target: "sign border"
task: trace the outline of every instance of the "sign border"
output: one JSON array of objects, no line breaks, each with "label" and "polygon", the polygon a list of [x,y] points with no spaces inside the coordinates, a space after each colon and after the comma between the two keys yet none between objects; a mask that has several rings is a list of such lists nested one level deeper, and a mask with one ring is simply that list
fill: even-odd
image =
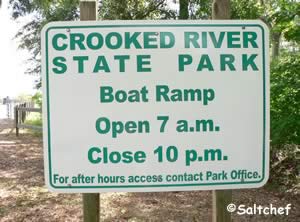
[{"label": "sign border", "polygon": [[[68,25],[64,22],[61,26],[54,23],[57,26],[44,27],[41,35],[45,35],[45,42],[42,41],[42,49],[44,46],[44,42],[46,45],[45,49],[46,73],[46,88],[47,108],[46,112],[47,122],[47,127],[45,132],[47,132],[47,150],[49,174],[44,174],[49,176],[48,180],[49,184],[52,188],[59,189],[100,189],[123,188],[143,188],[176,187],[206,186],[213,185],[215,186],[220,185],[228,185],[239,184],[243,185],[248,184],[259,184],[268,178],[265,172],[268,167],[266,164],[266,136],[268,135],[267,131],[266,122],[267,121],[266,110],[267,106],[266,101],[267,96],[266,91],[266,59],[266,50],[265,52],[266,44],[265,42],[266,38],[265,29],[260,22],[251,20],[252,23],[241,23],[244,21],[241,21],[237,24],[222,23],[222,21],[206,23],[208,21],[201,21],[201,24],[180,22],[178,23],[159,23],[153,24],[158,21],[151,21],[154,23],[142,24],[137,21],[131,21],[133,22],[137,22],[137,24],[101,24],[89,25],[92,23],[85,23],[88,25],[81,25],[79,22],[78,25]],[[110,186],[106,185],[102,186],[101,185],[97,186],[58,186],[53,184],[51,158],[51,138],[50,123],[49,80],[48,38],[49,31],[53,29],[73,29],[80,28],[78,29],[93,28],[118,28],[141,27],[227,27],[239,27],[243,28],[248,27],[257,27],[261,29],[262,33],[262,45],[263,81],[263,136],[262,159],[262,176],[260,180],[256,181],[248,181],[226,182],[202,183],[180,184],[167,184],[145,185],[114,185]],[[228,20],[231,21],[238,22],[233,20]]]}]

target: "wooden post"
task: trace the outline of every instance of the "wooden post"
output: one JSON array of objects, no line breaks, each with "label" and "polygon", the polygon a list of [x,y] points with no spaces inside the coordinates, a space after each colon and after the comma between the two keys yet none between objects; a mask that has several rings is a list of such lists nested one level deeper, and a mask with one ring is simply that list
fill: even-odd
[{"label": "wooden post", "polygon": [[[216,190],[218,191],[213,191],[213,216],[212,221],[215,222],[231,222],[231,213],[228,212],[227,209],[228,204],[232,203],[232,191],[230,190]],[[212,19],[230,19],[230,0],[214,0],[212,6]]]},{"label": "wooden post", "polygon": [[[84,222],[99,222],[100,216],[100,194],[98,193],[90,193],[86,194],[83,194],[83,212]],[[80,19],[81,21],[92,20],[97,20],[97,4],[96,0],[81,0],[80,3]]]},{"label": "wooden post", "polygon": [[90,193],[86,194],[83,194],[83,212],[84,222],[99,222],[100,214],[100,194],[96,193]]},{"label": "wooden post", "polygon": [[15,106],[14,109],[14,114],[15,124],[16,132],[16,136],[19,136],[19,132],[18,123],[19,122],[18,117],[18,106]]},{"label": "wooden post", "polygon": [[80,20],[83,21],[93,20],[97,20],[97,4],[96,0],[81,0],[80,3]]},{"label": "wooden post", "polygon": [[231,213],[228,212],[227,209],[228,204],[232,203],[232,191],[230,190],[216,190],[218,191],[213,191],[213,217],[212,221],[215,222],[231,222]]}]

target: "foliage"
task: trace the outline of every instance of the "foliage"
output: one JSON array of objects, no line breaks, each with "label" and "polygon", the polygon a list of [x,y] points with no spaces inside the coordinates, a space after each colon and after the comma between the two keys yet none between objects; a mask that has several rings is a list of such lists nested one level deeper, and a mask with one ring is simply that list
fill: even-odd
[{"label": "foliage", "polygon": [[[290,41],[294,41],[298,43],[300,43],[300,21],[298,21],[298,17],[296,17],[296,19],[289,21],[286,25],[286,27],[284,31],[284,36],[286,40]],[[300,15],[300,12],[299,13]]]},{"label": "foliage", "polygon": [[72,20],[78,17],[78,8],[79,0],[63,0],[65,1],[57,0],[11,0],[9,1],[12,11],[12,17],[17,18],[31,13],[35,14],[37,19],[42,20],[46,19],[50,21],[56,21],[58,18],[64,20]]},{"label": "foliage", "polygon": [[37,116],[34,117],[30,117],[30,116],[25,120],[25,124],[37,126],[42,126],[42,120],[40,114],[37,118]]},{"label": "foliage", "polygon": [[296,54],[290,54],[284,55],[280,58],[272,63],[271,70],[271,97],[270,101],[271,105],[271,137],[273,145],[296,144],[300,144],[300,84],[300,53]]},{"label": "foliage", "polygon": [[300,132],[300,54],[288,52],[271,63],[271,96],[270,100],[271,110],[271,142],[272,146],[270,159],[271,163],[270,172],[270,181],[269,185],[274,188],[284,191],[288,190],[295,191],[299,190],[300,178],[299,180],[300,164],[299,156]]},{"label": "foliage", "polygon": [[32,100],[34,103],[35,104],[40,108],[42,107],[42,96],[41,92],[37,92],[36,94],[32,96]]},{"label": "foliage", "polygon": [[212,0],[190,0],[190,15],[191,19],[211,19],[212,9]]},{"label": "foliage", "polygon": [[300,149],[299,145],[285,145],[278,149],[271,149],[270,159],[271,163],[270,170],[269,187],[274,189],[284,191],[299,192],[300,188],[299,186],[300,182],[300,178],[299,174],[300,170],[300,161],[299,157],[300,153]]},{"label": "foliage", "polygon": [[[259,19],[265,22],[270,29],[271,33],[271,37],[273,48],[273,54],[275,51],[276,55],[273,56],[276,57],[279,51],[279,47],[280,37],[283,36],[284,40],[292,42],[300,43],[300,5],[298,1],[292,0],[270,0],[266,1],[262,0],[231,0],[231,19]],[[212,18],[211,13],[212,0],[191,0],[190,3],[195,10],[195,12],[190,13],[190,18],[195,19],[208,19]],[[293,45],[297,48],[298,48],[298,45]]]},{"label": "foliage", "polygon": [[261,5],[260,4],[257,0],[231,0],[231,18],[234,19],[259,19],[262,14],[263,10]]},{"label": "foliage", "polygon": [[189,0],[179,0],[179,13],[178,18],[184,20],[189,18]]},{"label": "foliage", "polygon": [[[40,75],[41,69],[40,62],[40,32],[43,26],[48,23],[54,21],[67,21],[79,19],[79,0],[67,0],[63,1],[59,0],[10,0],[10,7],[12,11],[12,17],[15,19],[29,14],[33,15],[32,21],[23,26],[16,35],[20,43],[19,48],[28,50],[31,54],[30,62],[34,65],[28,70],[27,73]],[[104,1],[100,1],[99,7],[100,19],[160,19],[175,18],[175,12],[166,7],[166,0],[108,0]],[[36,85],[37,89],[41,87],[41,83],[39,80]]]},{"label": "foliage", "polygon": [[[34,65],[26,71],[31,74],[40,74],[41,70],[40,63],[40,32],[43,26],[48,23],[52,21],[64,21],[73,20],[77,19],[79,15],[78,10],[78,6],[79,0],[67,0],[63,1],[57,0],[10,0],[10,7],[12,11],[12,16],[14,19],[31,14],[32,16],[32,20],[23,26],[16,35],[16,38],[20,41],[19,48],[28,50],[31,55],[30,62]],[[37,88],[39,88],[40,82],[37,83]]]},{"label": "foliage", "polygon": [[104,0],[100,2],[100,7],[99,13],[101,19],[116,20],[114,19],[128,20],[132,20],[155,19],[166,19],[175,18],[175,12],[167,7],[167,0]]},{"label": "foliage", "polygon": [[[232,0],[230,1],[231,7],[231,19],[259,19],[262,14],[262,8],[261,6],[257,0]],[[212,17],[212,6],[213,0],[191,0],[190,3],[192,7],[197,8],[195,12],[191,14],[191,18],[196,19],[211,19]]]},{"label": "foliage", "polygon": [[23,93],[19,94],[16,98],[17,100],[24,103],[25,102],[31,102],[31,99],[32,101],[31,95]]},{"label": "foliage", "polygon": [[[39,113],[35,113],[31,112],[26,118],[24,123],[29,125],[38,126],[42,127],[42,115]],[[28,132],[35,136],[40,137],[42,136],[42,132],[41,130],[27,129],[27,133]]]},{"label": "foliage", "polygon": [[265,14],[264,13],[265,20],[272,28],[272,32],[282,33],[285,38],[289,41],[299,41],[300,29],[300,25],[298,20],[297,22],[297,14],[299,17],[300,13],[300,5],[298,1],[292,0],[268,0],[268,4],[264,4],[264,8]]}]

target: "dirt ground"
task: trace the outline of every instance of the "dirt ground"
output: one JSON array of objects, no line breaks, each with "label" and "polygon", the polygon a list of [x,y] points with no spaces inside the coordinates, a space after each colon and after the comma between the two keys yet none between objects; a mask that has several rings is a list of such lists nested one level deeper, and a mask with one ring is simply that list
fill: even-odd
[{"label": "dirt ground", "polygon": [[[44,184],[42,138],[21,130],[21,136],[16,137],[11,120],[0,119],[0,222],[11,221],[15,222],[22,221],[38,222],[51,221],[55,222],[76,221],[82,221],[82,209],[81,194],[65,194],[49,193]],[[211,192],[207,191],[195,191],[191,192],[171,192],[149,193],[107,193],[101,194],[101,221],[109,222],[114,221],[119,222],[128,221],[132,222],[149,221],[179,221],[185,222],[202,221],[211,221],[212,213],[212,200]],[[284,215],[250,215],[248,216],[232,213],[233,221],[251,221],[255,222],[259,221],[274,222],[278,221],[296,222],[300,221],[300,200],[299,195],[285,194],[261,188],[262,189],[242,190],[233,190],[233,203],[237,205],[243,204],[248,207],[253,206],[253,204],[265,206],[273,205],[279,207],[285,207],[288,203],[292,204],[292,210],[288,216]]]}]

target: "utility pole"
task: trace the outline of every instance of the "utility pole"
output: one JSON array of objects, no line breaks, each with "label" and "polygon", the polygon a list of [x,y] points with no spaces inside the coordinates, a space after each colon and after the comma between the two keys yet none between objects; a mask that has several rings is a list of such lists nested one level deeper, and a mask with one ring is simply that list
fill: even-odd
[{"label": "utility pole", "polygon": [[[84,222],[99,222],[100,216],[100,194],[98,193],[85,193],[87,194],[83,194],[83,212]],[[97,20],[97,1],[95,0],[81,0],[80,3],[80,20],[82,21],[86,21]]]},{"label": "utility pole", "polygon": [[[212,221],[215,222],[231,222],[231,215],[227,210],[227,208],[228,204],[232,203],[232,190],[215,190],[217,191],[213,191],[213,216]],[[230,19],[230,0],[214,0],[212,4],[212,19]]]}]

